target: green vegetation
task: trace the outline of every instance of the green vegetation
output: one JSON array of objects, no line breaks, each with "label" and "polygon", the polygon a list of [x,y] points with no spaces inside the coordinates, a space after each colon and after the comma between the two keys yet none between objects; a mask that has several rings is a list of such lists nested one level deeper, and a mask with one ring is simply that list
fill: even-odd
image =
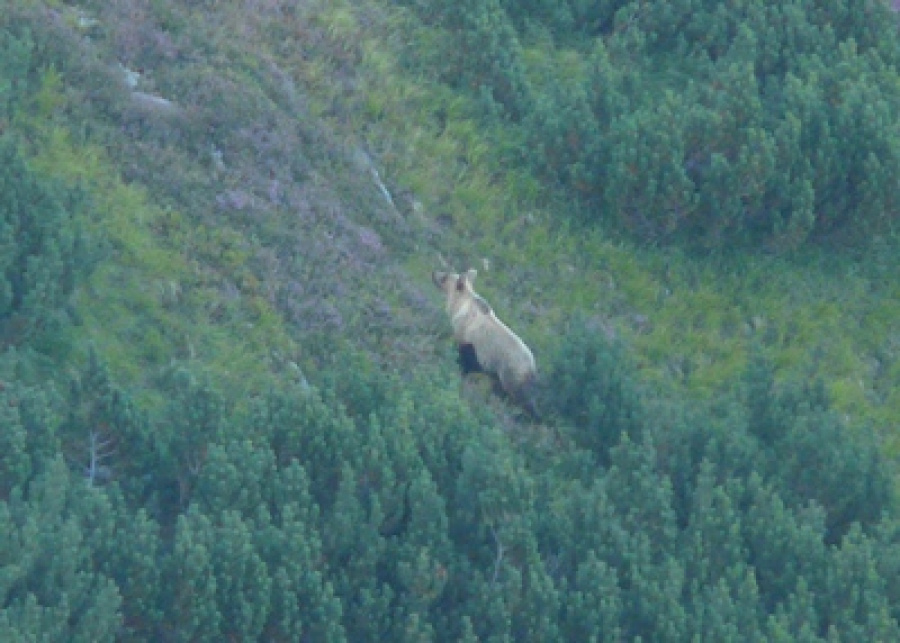
[{"label": "green vegetation", "polygon": [[[897,492],[900,281],[895,273],[900,109],[897,21],[884,2],[475,2],[350,0],[182,2],[12,0],[0,24],[0,640],[201,641],[900,640],[900,509]],[[541,422],[531,422],[501,399],[458,380],[446,317],[428,276],[442,259],[481,271],[485,297],[535,349],[542,377]]]},{"label": "green vegetation", "polygon": [[726,5],[710,0],[530,3],[430,1],[410,3],[423,19],[445,33],[440,79],[483,100],[488,118],[507,118],[518,125],[526,151],[516,150],[506,161],[531,163],[549,183],[579,196],[584,220],[611,219],[643,239],[679,241],[714,249],[746,242],[793,249],[808,240],[838,233],[864,235],[896,222],[900,167],[900,131],[896,117],[900,104],[900,45],[896,37],[896,20],[887,2],[842,0],[815,3],[804,0],[776,3],[742,0]]}]

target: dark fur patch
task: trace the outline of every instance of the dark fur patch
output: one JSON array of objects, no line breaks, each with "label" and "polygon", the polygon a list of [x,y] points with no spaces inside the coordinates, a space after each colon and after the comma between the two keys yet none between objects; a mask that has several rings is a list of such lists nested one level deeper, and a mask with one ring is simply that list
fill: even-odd
[{"label": "dark fur patch", "polygon": [[458,346],[458,362],[463,375],[467,375],[476,372],[484,372],[482,367],[478,361],[475,349],[472,344],[463,344]]},{"label": "dark fur patch", "polygon": [[482,314],[486,315],[490,315],[492,312],[490,305],[482,298],[479,295],[474,298],[476,305]]},{"label": "dark fur patch", "polygon": [[538,393],[538,384],[535,376],[532,374],[526,380],[518,392],[518,400],[522,407],[526,410],[533,420],[540,420],[540,415],[538,412],[536,404]]}]

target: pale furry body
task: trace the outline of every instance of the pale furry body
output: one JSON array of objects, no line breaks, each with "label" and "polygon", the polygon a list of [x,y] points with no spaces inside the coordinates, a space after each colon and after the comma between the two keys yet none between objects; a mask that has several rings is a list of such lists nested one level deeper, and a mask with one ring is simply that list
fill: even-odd
[{"label": "pale furry body", "polygon": [[536,364],[533,354],[526,344],[496,316],[486,301],[474,292],[472,284],[477,273],[474,269],[462,274],[438,272],[433,273],[434,284],[446,294],[446,310],[450,316],[455,340],[461,351],[467,346],[471,346],[477,358],[478,363],[484,371],[496,374],[504,391],[534,414],[531,392],[536,376]]}]

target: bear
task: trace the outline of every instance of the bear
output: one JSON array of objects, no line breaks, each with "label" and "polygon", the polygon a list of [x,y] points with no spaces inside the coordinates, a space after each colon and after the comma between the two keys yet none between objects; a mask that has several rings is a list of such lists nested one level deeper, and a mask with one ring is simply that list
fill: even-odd
[{"label": "bear", "polygon": [[473,290],[473,283],[478,271],[471,269],[462,274],[439,271],[432,272],[433,283],[446,295],[446,309],[451,318],[454,337],[459,351],[459,361],[464,375],[474,371],[482,371],[496,375],[504,392],[515,402],[521,406],[533,417],[537,418],[533,391],[537,377],[536,364],[533,354],[526,344],[496,316],[488,303]]}]

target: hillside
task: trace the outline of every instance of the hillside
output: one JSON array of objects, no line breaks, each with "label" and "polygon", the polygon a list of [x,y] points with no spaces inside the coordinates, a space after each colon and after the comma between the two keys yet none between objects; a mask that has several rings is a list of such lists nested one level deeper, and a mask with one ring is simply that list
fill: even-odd
[{"label": "hillside", "polygon": [[[132,287],[110,289],[97,285],[78,293],[85,314],[94,315],[95,343],[110,343],[105,359],[124,376],[190,353],[217,365],[241,363],[242,383],[250,371],[278,369],[321,343],[318,334],[340,341],[351,336],[368,356],[398,369],[434,359],[435,339],[445,326],[428,276],[443,255],[454,267],[478,266],[484,292],[540,350],[552,350],[556,330],[576,311],[596,316],[603,327],[627,337],[649,377],[706,394],[742,370],[748,346],[758,341],[784,370],[803,372],[814,354],[838,406],[885,427],[900,409],[889,382],[896,381],[896,282],[890,278],[894,246],[884,235],[840,253],[812,247],[790,255],[716,253],[701,257],[670,247],[650,250],[605,230],[580,228],[554,213],[568,205],[542,188],[523,168],[506,165],[491,151],[504,132],[481,130],[477,107],[439,83],[403,73],[401,33],[417,34],[410,14],[344,5],[295,9],[289,21],[277,4],[251,11],[223,5],[206,19],[206,8],[143,10],[124,3],[116,8],[64,6],[42,10],[41,29],[49,32],[31,79],[43,112],[23,125],[34,138],[35,164],[58,176],[96,185],[97,215],[117,254],[107,270],[131,268]],[[132,342],[138,328],[108,332],[120,323],[148,324],[146,341]],[[144,308],[148,315],[123,315],[121,307]],[[252,323],[257,346],[245,334]],[[99,306],[97,291],[112,298]],[[229,331],[245,341],[228,342]]]},{"label": "hillside", "polygon": [[[601,3],[592,34],[572,30],[577,3],[532,2],[520,17],[505,1],[454,5],[377,1],[73,2],[14,0],[0,18],[0,252],[0,403],[6,428],[0,468],[0,520],[7,535],[0,560],[0,638],[7,640],[360,640],[890,640],[900,637],[900,545],[895,464],[900,450],[900,310],[893,166],[898,78],[891,49],[877,40],[850,45],[857,14],[838,1],[809,20],[839,41],[848,82],[834,90],[833,110],[872,98],[872,127],[853,132],[872,180],[832,209],[799,201],[804,183],[844,176],[833,162],[796,162],[798,181],[734,201],[709,175],[673,175],[655,154],[632,180],[634,158],[614,155],[620,131],[599,121],[572,133],[566,123],[584,123],[580,90],[598,73],[611,82],[608,109],[627,104],[648,126],[702,102],[678,123],[690,143],[697,131],[730,132],[702,93],[673,94],[684,78],[664,38],[629,50],[617,39],[634,3]],[[479,269],[478,289],[534,349],[542,377],[542,421],[531,422],[478,378],[461,385],[443,304],[429,276],[444,265]],[[758,156],[730,160],[740,183],[775,181],[786,156],[722,134],[702,144],[744,146]],[[632,57],[664,99],[635,93],[617,63]],[[696,199],[645,185],[656,174],[698,185]],[[793,117],[762,106],[753,127]],[[666,24],[637,12],[633,23],[662,35]],[[462,42],[486,47],[468,58],[451,55]],[[644,215],[665,209],[694,214],[662,221]],[[698,79],[726,73],[692,60]],[[591,183],[601,165],[618,191]],[[611,56],[584,49],[593,37],[606,41]],[[812,105],[810,85],[796,91],[797,104]],[[896,21],[881,1],[866,9]],[[759,3],[743,2],[751,26]]]}]

